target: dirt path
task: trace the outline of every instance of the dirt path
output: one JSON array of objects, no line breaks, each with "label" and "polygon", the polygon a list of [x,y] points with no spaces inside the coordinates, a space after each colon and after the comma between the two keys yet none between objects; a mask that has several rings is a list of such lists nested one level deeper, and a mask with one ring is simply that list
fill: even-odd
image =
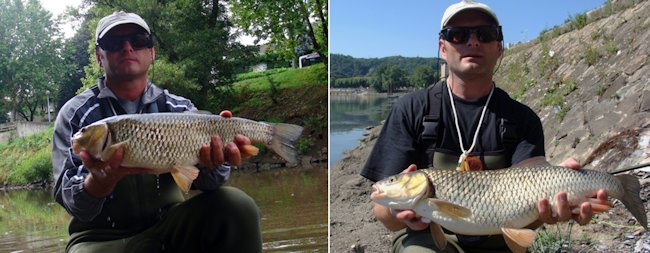
[{"label": "dirt path", "polygon": [[[330,182],[330,252],[389,252],[393,235],[378,222],[371,213],[372,205],[369,196],[371,189],[371,182],[359,175],[361,169],[373,146],[380,129],[376,127],[369,130],[360,146],[350,151],[331,169]],[[571,243],[558,243],[557,247],[551,252],[650,252],[650,234],[641,227],[619,201],[615,201],[615,207],[608,212],[595,216],[591,224],[584,226],[574,225],[569,232],[569,224],[550,225],[546,228],[554,234],[559,229],[561,238],[571,238]],[[635,175],[639,177],[642,184],[641,196],[648,211],[650,206],[647,201],[650,197],[650,173],[636,171]]]}]

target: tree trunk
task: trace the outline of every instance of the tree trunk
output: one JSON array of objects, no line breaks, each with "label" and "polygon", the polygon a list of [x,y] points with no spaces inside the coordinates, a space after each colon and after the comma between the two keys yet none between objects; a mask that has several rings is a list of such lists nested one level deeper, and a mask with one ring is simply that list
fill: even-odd
[{"label": "tree trunk", "polygon": [[309,19],[309,13],[306,7],[302,1],[299,1],[299,7],[303,15],[302,15],[308,27],[308,35],[310,36],[314,49],[316,50],[320,57],[321,61],[327,66],[328,62],[327,56],[321,53],[321,48],[316,39],[312,25]]}]

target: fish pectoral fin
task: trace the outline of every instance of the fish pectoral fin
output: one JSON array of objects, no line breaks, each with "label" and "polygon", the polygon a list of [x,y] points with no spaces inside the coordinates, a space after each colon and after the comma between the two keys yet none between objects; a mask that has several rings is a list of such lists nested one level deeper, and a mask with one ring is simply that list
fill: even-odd
[{"label": "fish pectoral fin", "polygon": [[185,193],[189,192],[190,187],[192,183],[192,181],[198,177],[199,171],[195,166],[174,166],[174,167],[171,173],[174,180],[181,189]]},{"label": "fish pectoral fin", "polygon": [[113,144],[107,147],[105,151],[101,153],[101,155],[100,159],[103,161],[110,161],[113,155],[119,148],[123,147],[126,149],[128,142],[128,140]]},{"label": "fish pectoral fin", "polygon": [[441,226],[435,222],[431,222],[430,225],[430,229],[433,239],[434,242],[437,248],[441,250],[445,249],[447,245],[447,239]]},{"label": "fish pectoral fin", "polygon": [[501,228],[506,243],[512,252],[517,253],[525,253],[530,246],[534,243],[536,235],[535,231],[529,229]]},{"label": "fish pectoral fin", "polygon": [[253,145],[244,145],[240,146],[241,157],[244,158],[248,158],[254,156],[256,156],[259,152],[259,148]]},{"label": "fish pectoral fin", "polygon": [[433,198],[429,198],[429,205],[435,207],[441,212],[453,217],[460,218],[466,218],[470,216],[472,212],[468,209],[462,206],[442,200]]}]

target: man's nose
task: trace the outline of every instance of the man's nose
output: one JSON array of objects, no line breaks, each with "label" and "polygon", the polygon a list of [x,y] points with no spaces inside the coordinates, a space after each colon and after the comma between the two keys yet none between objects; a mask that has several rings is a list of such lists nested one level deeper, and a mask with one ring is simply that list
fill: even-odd
[{"label": "man's nose", "polygon": [[471,47],[474,46],[478,46],[480,43],[478,36],[476,32],[470,32],[469,37],[467,44],[467,46]]},{"label": "man's nose", "polygon": [[134,50],[130,42],[128,41],[130,40],[125,40],[124,42],[123,40],[123,45],[122,50],[128,51],[132,51]]}]

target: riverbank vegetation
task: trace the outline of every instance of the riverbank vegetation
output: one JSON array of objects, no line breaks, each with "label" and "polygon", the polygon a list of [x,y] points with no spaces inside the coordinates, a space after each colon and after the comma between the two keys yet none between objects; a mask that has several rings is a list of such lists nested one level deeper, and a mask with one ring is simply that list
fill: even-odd
[{"label": "riverbank vegetation", "polygon": [[407,57],[398,56],[379,58],[355,58],[350,56],[337,54],[331,54],[331,60],[332,64],[331,69],[331,84],[333,88],[372,88],[379,92],[393,91],[399,87],[404,88],[418,88],[425,87],[432,84],[438,77],[439,62],[437,58]]},{"label": "riverbank vegetation", "polygon": [[49,182],[52,174],[51,151],[53,128],[52,127],[39,133],[24,137],[17,138],[0,144],[0,173],[0,186],[8,186],[27,185],[35,183],[40,183]]}]

